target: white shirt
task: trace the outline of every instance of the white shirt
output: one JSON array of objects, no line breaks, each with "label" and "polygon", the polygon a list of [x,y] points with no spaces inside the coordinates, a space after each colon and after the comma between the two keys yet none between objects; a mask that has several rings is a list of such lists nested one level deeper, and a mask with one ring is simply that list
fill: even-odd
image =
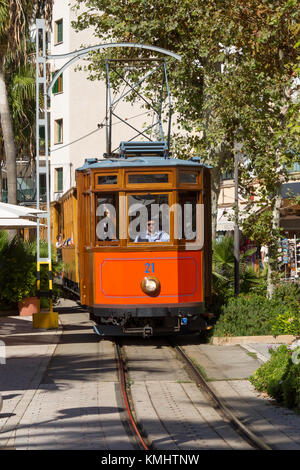
[{"label": "white shirt", "polygon": [[141,242],[145,241],[150,242],[166,242],[170,241],[170,237],[168,233],[161,231],[157,231],[153,234],[147,233],[141,234],[136,237],[135,242]]}]

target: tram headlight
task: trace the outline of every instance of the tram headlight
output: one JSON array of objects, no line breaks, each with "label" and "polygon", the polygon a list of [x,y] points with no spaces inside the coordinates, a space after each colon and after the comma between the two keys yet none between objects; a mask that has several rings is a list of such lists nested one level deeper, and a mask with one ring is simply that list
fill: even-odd
[{"label": "tram headlight", "polygon": [[150,276],[148,277],[144,277],[141,283],[141,288],[144,293],[150,296],[155,296],[159,295],[161,289],[161,285],[159,279],[154,276]]}]

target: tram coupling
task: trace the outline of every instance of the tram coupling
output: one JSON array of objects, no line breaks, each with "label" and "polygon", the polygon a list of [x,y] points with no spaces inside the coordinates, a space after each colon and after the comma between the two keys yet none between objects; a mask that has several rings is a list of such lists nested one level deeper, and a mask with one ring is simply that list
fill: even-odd
[{"label": "tram coupling", "polygon": [[153,329],[151,326],[147,325],[146,326],[139,328],[124,328],[123,330],[124,334],[135,335],[142,335],[143,338],[148,338],[153,336]]}]

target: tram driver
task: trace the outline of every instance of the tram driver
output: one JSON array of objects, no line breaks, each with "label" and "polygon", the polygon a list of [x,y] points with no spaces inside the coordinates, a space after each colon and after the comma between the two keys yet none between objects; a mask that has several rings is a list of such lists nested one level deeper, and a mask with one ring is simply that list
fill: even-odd
[{"label": "tram driver", "polygon": [[152,219],[147,222],[147,232],[145,233],[140,234],[135,238],[135,242],[168,242],[170,241],[170,237],[168,233],[161,230],[158,230],[158,224],[156,220]]}]

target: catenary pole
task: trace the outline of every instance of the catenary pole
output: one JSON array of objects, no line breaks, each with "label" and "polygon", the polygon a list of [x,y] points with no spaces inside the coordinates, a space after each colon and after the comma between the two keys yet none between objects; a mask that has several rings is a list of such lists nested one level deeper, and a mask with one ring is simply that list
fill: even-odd
[{"label": "catenary pole", "polygon": [[235,296],[238,296],[240,292],[240,253],[239,246],[240,242],[239,231],[239,201],[238,197],[239,181],[238,182],[239,174],[238,170],[239,158],[239,150],[235,147],[234,154],[234,184],[235,192],[234,196],[235,200],[235,212],[234,235],[234,288]]}]

